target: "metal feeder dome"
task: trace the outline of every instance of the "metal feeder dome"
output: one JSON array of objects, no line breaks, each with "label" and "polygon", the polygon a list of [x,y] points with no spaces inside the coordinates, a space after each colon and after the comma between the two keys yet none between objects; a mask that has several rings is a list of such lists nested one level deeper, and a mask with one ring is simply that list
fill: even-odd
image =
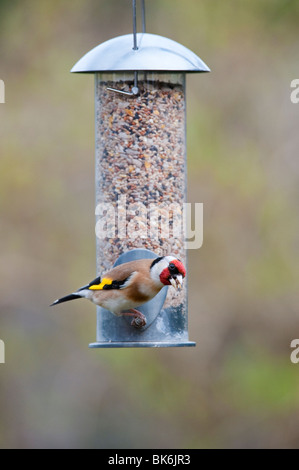
[{"label": "metal feeder dome", "polygon": [[189,49],[175,41],[158,35],[146,33],[137,33],[136,36],[137,49],[132,48],[132,34],[123,35],[109,40],[95,47],[80,59],[71,70],[71,72],[78,73],[118,72],[127,71],[154,71],[161,72],[165,71],[180,72],[209,72],[210,70],[206,64],[195,54]]},{"label": "metal feeder dome", "polygon": [[[159,256],[173,255],[186,262],[186,250],[182,237],[163,238],[159,232],[159,238],[134,238],[134,227],[130,232],[133,239],[121,236],[120,226],[113,226],[116,220],[114,213],[117,209],[118,224],[132,205],[140,204],[144,210],[150,210],[153,203],[162,208],[161,221],[168,207],[174,208],[172,224],[184,224],[181,209],[186,201],[186,130],[185,73],[210,72],[209,68],[199,57],[186,47],[168,38],[145,32],[144,0],[142,4],[143,33],[136,33],[136,0],[133,0],[133,33],[113,38],[95,47],[81,58],[70,71],[74,73],[95,73],[96,172],[97,258],[97,269],[99,274],[112,267],[128,261],[145,258],[153,260]],[[128,317],[118,317],[99,306],[97,310],[97,341],[90,344],[90,348],[196,346],[188,337],[187,288],[185,280],[183,291],[177,295],[172,287],[165,287],[150,301],[137,308],[146,316],[147,324],[140,329],[133,328]],[[105,212],[109,216],[105,228],[101,218]],[[101,211],[99,205],[105,209]],[[97,234],[98,223],[100,228]]]}]

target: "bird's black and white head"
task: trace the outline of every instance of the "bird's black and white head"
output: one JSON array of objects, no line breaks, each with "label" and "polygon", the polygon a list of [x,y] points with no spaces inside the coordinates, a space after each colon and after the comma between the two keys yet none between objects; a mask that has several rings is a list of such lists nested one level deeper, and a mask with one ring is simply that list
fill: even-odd
[{"label": "bird's black and white head", "polygon": [[156,282],[167,286],[172,285],[175,289],[179,289],[182,287],[183,281],[186,275],[186,270],[182,262],[178,259],[172,256],[165,256],[157,258],[152,262],[150,270],[151,275],[152,279]]}]

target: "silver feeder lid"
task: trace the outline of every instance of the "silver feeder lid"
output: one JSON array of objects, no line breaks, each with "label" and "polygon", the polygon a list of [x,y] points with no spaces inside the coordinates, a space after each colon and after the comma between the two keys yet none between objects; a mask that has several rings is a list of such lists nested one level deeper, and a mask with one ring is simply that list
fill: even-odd
[{"label": "silver feeder lid", "polygon": [[109,40],[95,47],[81,58],[70,71],[77,73],[84,73],[136,71],[193,72],[210,72],[209,67],[195,54],[189,49],[175,41],[158,35],[146,33],[136,33],[136,39],[137,49],[132,48],[132,34],[123,35]]}]

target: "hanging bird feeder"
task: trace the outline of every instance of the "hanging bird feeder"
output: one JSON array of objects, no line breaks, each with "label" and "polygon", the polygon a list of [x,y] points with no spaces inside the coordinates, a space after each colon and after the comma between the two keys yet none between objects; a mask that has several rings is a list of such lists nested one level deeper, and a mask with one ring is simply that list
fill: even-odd
[{"label": "hanging bird feeder", "polygon": [[[186,201],[186,106],[185,83],[186,73],[208,72],[209,68],[200,58],[187,48],[170,39],[145,32],[145,9],[142,1],[142,33],[137,33],[136,22],[136,0],[133,0],[133,33],[111,39],[97,46],[81,58],[70,71],[77,73],[93,73],[95,77],[95,137],[96,159],[96,220],[97,266],[98,273],[102,273],[114,266],[132,260],[172,255],[180,259],[186,265],[183,206]],[[103,308],[98,307],[97,318],[97,341],[89,347],[145,347],[196,346],[188,337],[187,286],[186,281],[179,292],[172,287],[164,287],[156,297],[139,308],[148,321],[141,329],[133,328],[128,317],[116,317]]]}]

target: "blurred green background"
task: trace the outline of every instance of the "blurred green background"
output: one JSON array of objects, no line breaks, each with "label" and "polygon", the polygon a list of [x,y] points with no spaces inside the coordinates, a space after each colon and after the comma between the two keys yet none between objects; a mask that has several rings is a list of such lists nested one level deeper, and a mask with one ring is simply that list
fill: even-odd
[{"label": "blurred green background", "polygon": [[299,447],[299,366],[290,362],[290,341],[299,336],[298,259],[299,197],[298,130],[299,106],[290,102],[291,80],[299,77],[298,0],[147,0],[147,31],[172,38],[193,50],[211,67],[213,73],[187,76],[188,201],[204,203],[204,243],[201,249],[191,252],[189,263],[189,336],[198,343],[196,348],[179,349],[89,350],[88,344],[96,339],[96,308],[89,302],[74,302],[56,310],[47,308],[53,300],[92,279],[95,274],[94,195],[94,129],[93,76],[72,74],[68,72],[80,57],[97,44],[132,30],[131,0],[0,0],[0,77],[6,84],[6,104],[0,104],[0,234],[0,337],[6,345],[6,364],[0,364],[0,448],[224,448]]}]

